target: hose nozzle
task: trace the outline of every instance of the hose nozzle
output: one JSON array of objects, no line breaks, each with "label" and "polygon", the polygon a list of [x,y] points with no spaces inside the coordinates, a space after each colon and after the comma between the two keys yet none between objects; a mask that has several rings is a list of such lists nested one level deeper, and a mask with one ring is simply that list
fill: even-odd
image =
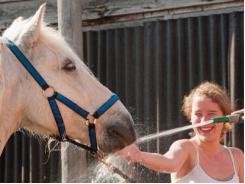
[{"label": "hose nozzle", "polygon": [[213,121],[213,123],[219,123],[224,122],[237,123],[241,122],[245,119],[244,118],[243,114],[232,114],[234,115],[229,115],[220,117],[216,117],[212,119]]}]

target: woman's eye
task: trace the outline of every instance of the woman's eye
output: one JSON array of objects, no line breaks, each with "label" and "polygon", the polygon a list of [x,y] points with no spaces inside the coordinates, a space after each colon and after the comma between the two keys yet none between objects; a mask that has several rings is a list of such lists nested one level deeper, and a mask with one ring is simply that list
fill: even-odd
[{"label": "woman's eye", "polygon": [[210,113],[207,115],[211,118],[215,117],[217,115],[214,113]]},{"label": "woman's eye", "polygon": [[67,60],[65,64],[62,68],[63,70],[70,71],[74,71],[76,68],[75,64],[71,61],[69,60]]}]

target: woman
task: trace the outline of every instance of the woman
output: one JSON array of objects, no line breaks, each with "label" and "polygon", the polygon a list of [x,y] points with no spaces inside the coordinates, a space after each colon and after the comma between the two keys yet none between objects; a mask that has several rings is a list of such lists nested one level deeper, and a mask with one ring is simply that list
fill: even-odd
[{"label": "woman", "polygon": [[[151,153],[140,151],[136,145],[129,146],[119,152],[120,155],[131,162],[137,162],[149,168],[159,172],[171,173],[171,181],[184,183],[189,182],[214,182],[212,183],[219,182],[244,182],[243,175],[244,163],[243,152],[237,148],[223,146],[220,142],[227,131],[230,128],[228,124],[219,123],[217,124],[210,124],[198,128],[194,128],[195,136],[190,139],[185,139],[179,140],[173,143],[167,153],[163,155],[156,153]],[[217,84],[206,82],[201,84],[192,90],[189,95],[185,97],[182,109],[185,115],[190,121],[193,124],[203,122],[215,117],[227,115],[231,113],[231,107],[229,99],[227,95]]]}]

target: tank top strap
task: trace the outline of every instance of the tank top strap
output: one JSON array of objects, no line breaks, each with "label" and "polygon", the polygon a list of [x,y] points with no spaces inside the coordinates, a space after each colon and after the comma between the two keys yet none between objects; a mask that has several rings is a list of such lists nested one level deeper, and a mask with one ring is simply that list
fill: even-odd
[{"label": "tank top strap", "polygon": [[197,145],[194,144],[196,143],[192,143],[196,151],[196,165],[199,165],[199,150],[197,146]]},{"label": "tank top strap", "polygon": [[231,149],[224,145],[224,148],[227,149],[231,158],[233,167],[234,173],[237,174],[236,164],[234,159],[233,154],[231,150]]}]

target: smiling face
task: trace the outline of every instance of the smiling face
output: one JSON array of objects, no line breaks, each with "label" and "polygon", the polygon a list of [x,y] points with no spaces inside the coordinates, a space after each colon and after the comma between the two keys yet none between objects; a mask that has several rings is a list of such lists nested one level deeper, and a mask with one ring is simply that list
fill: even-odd
[{"label": "smiling face", "polygon": [[[198,123],[209,120],[214,117],[228,115],[231,113],[231,103],[226,90],[217,84],[212,82],[203,82],[199,84],[199,85],[192,89],[190,93],[184,97],[183,102],[182,110],[187,119],[193,123]],[[198,129],[194,130],[200,139],[204,141],[210,140],[214,139],[220,141],[223,137],[226,132],[230,130],[230,126],[229,123],[224,124],[220,123],[218,124],[211,124]]]},{"label": "smiling face", "polygon": [[[211,119],[215,117],[222,116],[224,115],[221,110],[218,104],[214,102],[209,98],[204,96],[194,96],[193,99],[192,103],[191,122],[194,124],[200,123]],[[224,125],[221,123],[217,123],[219,124],[208,124],[208,125],[196,128],[194,130],[197,136],[202,142],[207,141],[215,141],[219,142],[221,136],[222,130]]]}]

